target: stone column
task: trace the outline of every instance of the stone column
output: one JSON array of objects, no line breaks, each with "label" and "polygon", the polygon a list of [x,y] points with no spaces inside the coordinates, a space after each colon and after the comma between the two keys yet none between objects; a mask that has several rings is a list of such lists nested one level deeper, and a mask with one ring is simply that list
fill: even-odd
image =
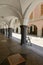
[{"label": "stone column", "polygon": [[18,27],[18,33],[20,33],[20,27]]},{"label": "stone column", "polygon": [[14,29],[14,33],[16,33],[16,26]]},{"label": "stone column", "polygon": [[37,35],[37,36],[41,37],[42,35],[42,30],[41,29],[39,30],[38,28]]},{"label": "stone column", "polygon": [[8,28],[8,38],[12,37],[12,28]]},{"label": "stone column", "polygon": [[8,37],[8,28],[6,28],[6,37]]},{"label": "stone column", "polygon": [[5,27],[4,30],[4,35],[7,36],[7,32]]},{"label": "stone column", "polygon": [[4,27],[3,29],[3,35],[4,33]]},{"label": "stone column", "polygon": [[27,26],[23,25],[19,26],[21,27],[21,45],[24,44],[26,44],[26,36],[27,30]]}]

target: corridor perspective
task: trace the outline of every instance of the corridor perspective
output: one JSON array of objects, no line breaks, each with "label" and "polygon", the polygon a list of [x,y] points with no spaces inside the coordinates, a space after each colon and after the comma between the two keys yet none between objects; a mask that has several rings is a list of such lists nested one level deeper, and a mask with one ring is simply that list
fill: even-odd
[{"label": "corridor perspective", "polygon": [[43,0],[0,0],[0,65],[43,65]]}]

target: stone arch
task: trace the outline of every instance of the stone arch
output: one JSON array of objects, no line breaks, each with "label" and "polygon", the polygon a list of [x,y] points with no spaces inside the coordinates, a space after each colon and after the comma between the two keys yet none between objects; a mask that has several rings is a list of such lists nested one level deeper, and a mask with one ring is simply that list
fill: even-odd
[{"label": "stone arch", "polygon": [[42,28],[42,38],[43,36],[43,26]]},{"label": "stone arch", "polygon": [[16,34],[16,30],[18,27],[18,33],[20,33],[20,21],[17,17],[13,17],[15,18],[12,18],[10,25],[10,28],[12,28]]},{"label": "stone arch", "polygon": [[30,6],[28,6],[27,10],[24,16],[24,23],[22,24],[27,25],[29,21],[29,17],[32,12],[36,6],[42,2],[43,2],[43,0],[36,0],[32,2]]},{"label": "stone arch", "polygon": [[16,33],[18,33],[18,28],[16,28]]},{"label": "stone arch", "polygon": [[[16,7],[13,6],[8,4],[0,4],[0,16],[14,16],[19,17],[20,20],[22,20],[22,15],[21,14]],[[2,15],[1,13],[2,11]],[[4,13],[5,13],[5,14],[4,15]]]},{"label": "stone arch", "polygon": [[8,28],[8,26],[5,21],[1,21],[0,24],[0,33],[4,34],[5,36],[7,32],[6,33],[6,28]]},{"label": "stone arch", "polygon": [[31,26],[30,24],[29,30],[29,34],[33,35],[37,35],[37,26],[33,24]]},{"label": "stone arch", "polygon": [[0,22],[0,28],[8,28],[8,25],[7,24],[4,20]]}]

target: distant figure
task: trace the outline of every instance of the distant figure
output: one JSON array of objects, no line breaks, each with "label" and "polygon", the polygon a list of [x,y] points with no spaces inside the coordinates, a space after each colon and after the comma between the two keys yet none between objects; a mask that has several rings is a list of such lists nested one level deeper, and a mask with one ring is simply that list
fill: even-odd
[{"label": "distant figure", "polygon": [[26,44],[28,44],[29,46],[33,46],[32,45],[31,41],[29,37],[26,37]]}]

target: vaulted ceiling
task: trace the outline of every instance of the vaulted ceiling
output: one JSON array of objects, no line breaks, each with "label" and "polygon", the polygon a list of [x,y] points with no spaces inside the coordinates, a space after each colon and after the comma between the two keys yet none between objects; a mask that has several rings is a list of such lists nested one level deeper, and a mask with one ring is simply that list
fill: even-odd
[{"label": "vaulted ceiling", "polygon": [[[9,14],[19,16],[17,14],[19,13],[19,15],[23,16],[21,15],[24,14],[24,13],[26,9],[31,3],[33,0],[0,0],[0,16],[4,16],[2,15],[6,16],[7,15],[8,17]],[[15,14],[15,13],[16,13],[16,14]]]},{"label": "vaulted ceiling", "polygon": [[[23,20],[25,18],[27,19],[23,21],[27,21],[28,16],[28,13],[30,16],[30,12],[31,14],[33,7],[34,9],[34,5],[37,5],[35,4],[39,2],[37,1],[41,2],[39,1],[43,1],[43,0],[0,0],[0,16],[1,18],[5,17],[3,18],[7,17],[8,19],[8,16],[13,16],[18,17],[22,22],[22,18]],[[26,17],[27,17],[27,18],[26,18]]]}]

